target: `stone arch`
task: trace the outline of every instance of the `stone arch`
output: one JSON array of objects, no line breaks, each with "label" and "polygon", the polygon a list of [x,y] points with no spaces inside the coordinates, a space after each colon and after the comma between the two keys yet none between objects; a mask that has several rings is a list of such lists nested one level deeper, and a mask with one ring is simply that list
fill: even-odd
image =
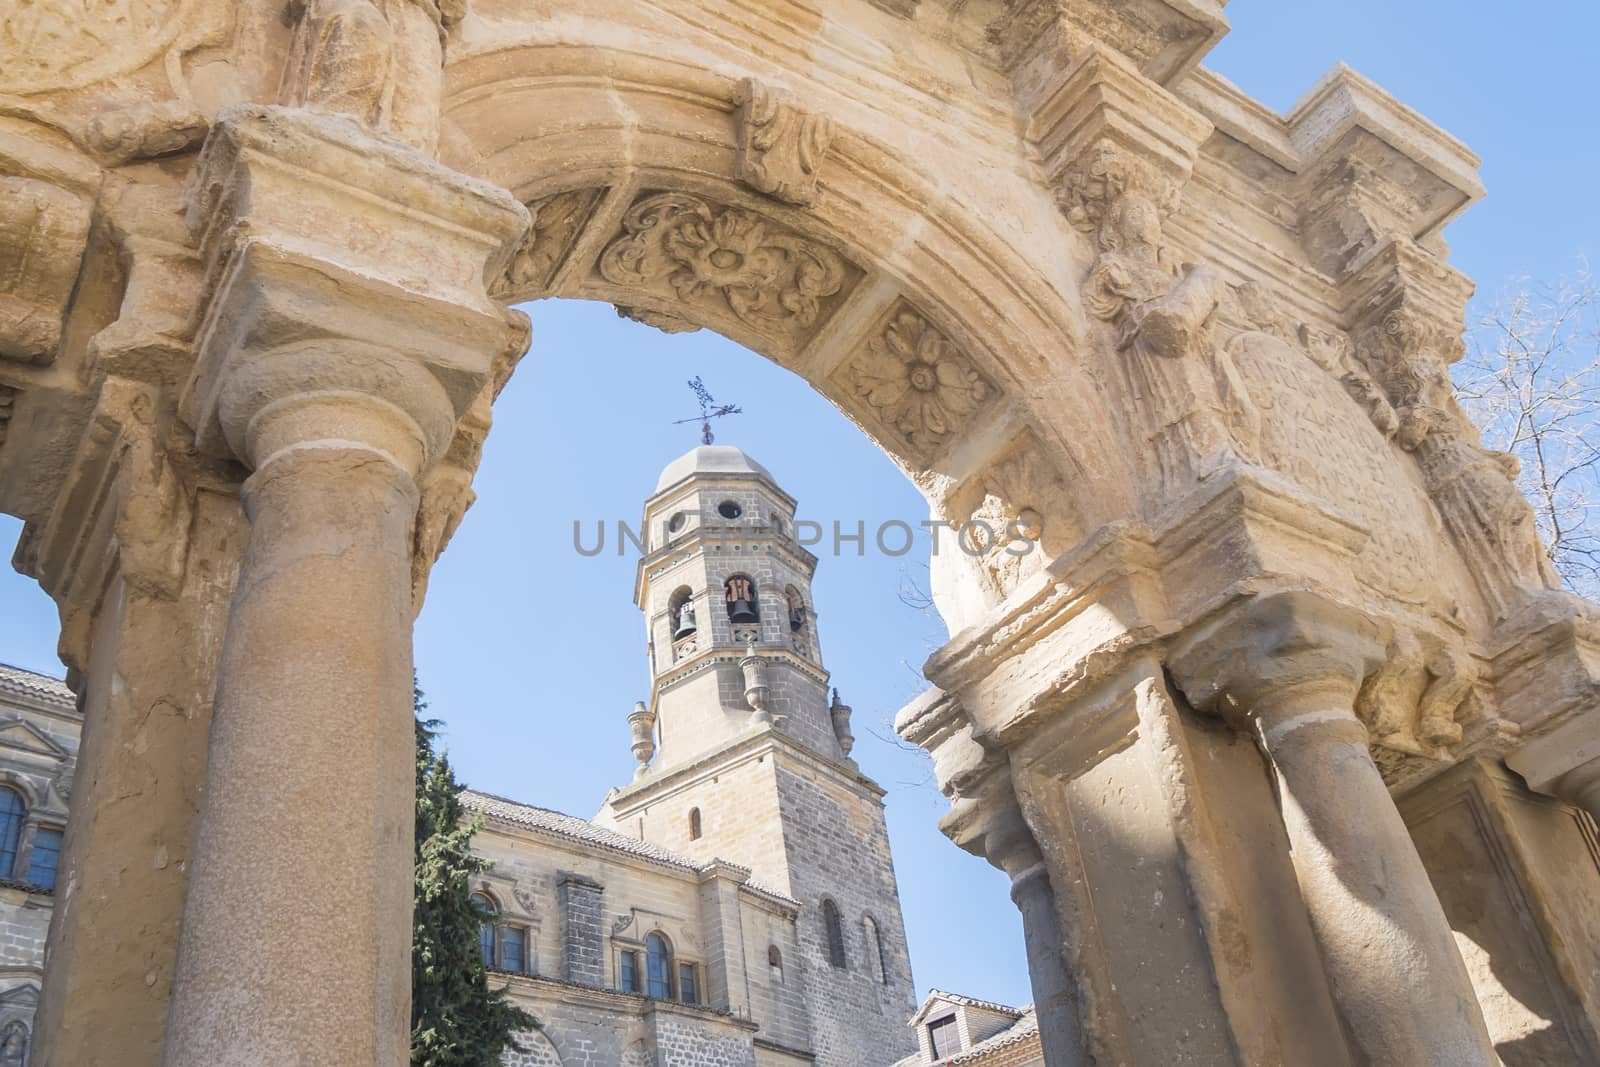
[{"label": "stone arch", "polygon": [[563,1062],[554,1044],[546,1034],[539,1030],[525,1030],[514,1035],[515,1045],[502,1055],[502,1067],[562,1067]]},{"label": "stone arch", "polygon": [[[1042,261],[1022,248],[1023,234],[999,232],[903,156],[838,117],[820,194],[804,206],[763,194],[737,179],[740,79],[721,71],[660,62],[644,42],[626,50],[574,44],[532,44],[460,59],[450,67],[444,159],[510,190],[535,213],[533,234],[495,291],[507,303],[550,296],[598,299],[665,330],[711,328],[800,375],[869,435],[921,490],[934,514],[964,523],[966,498],[951,495],[1001,454],[1026,448],[1057,499],[1088,469],[1109,473],[1094,498],[1074,499],[1052,523],[1077,531],[1122,510],[1127,485],[1113,405],[1075,356],[1083,326],[1068,254]],[[653,236],[675,218],[694,219],[697,229],[743,237],[758,229],[812,266],[801,315],[772,317],[735,306],[752,294],[719,290],[693,262],[668,269],[652,249]],[[986,590],[962,553],[946,553],[937,561],[934,595],[952,631],[974,621],[1010,590]],[[905,383],[884,379],[914,374],[918,353],[944,362],[951,385],[915,402],[885,399]],[[650,262],[649,270],[616,268],[629,253]],[[1058,252],[1076,247],[1063,223]],[[1048,420],[1033,410],[1048,405]]]}]

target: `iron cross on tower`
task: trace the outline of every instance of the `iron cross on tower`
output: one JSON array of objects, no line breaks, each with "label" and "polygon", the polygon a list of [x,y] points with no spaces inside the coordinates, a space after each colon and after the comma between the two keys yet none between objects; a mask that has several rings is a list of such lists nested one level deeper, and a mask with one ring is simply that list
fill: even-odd
[{"label": "iron cross on tower", "polygon": [[674,421],[674,426],[699,421],[702,428],[701,438],[704,445],[713,444],[713,435],[710,424],[711,419],[743,413],[739,406],[730,404],[718,405],[704,385],[701,377],[697,375],[687,383],[697,398],[700,408],[700,416]]}]

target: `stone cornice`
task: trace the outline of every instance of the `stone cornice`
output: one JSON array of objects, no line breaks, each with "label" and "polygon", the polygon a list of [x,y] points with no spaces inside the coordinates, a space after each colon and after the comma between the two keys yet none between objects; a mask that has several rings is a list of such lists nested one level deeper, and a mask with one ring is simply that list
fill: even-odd
[{"label": "stone cornice", "polygon": [[655,802],[703,779],[721,772],[726,768],[760,756],[782,753],[845,782],[862,793],[881,800],[887,791],[862,773],[854,761],[843,763],[816,752],[774,726],[765,726],[753,730],[730,744],[702,755],[689,762],[651,772],[608,795],[606,804],[623,817],[641,805]]}]

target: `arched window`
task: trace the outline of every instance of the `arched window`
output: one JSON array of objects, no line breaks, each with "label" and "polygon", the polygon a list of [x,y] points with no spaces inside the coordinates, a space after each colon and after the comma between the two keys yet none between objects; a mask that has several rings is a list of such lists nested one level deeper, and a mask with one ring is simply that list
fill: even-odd
[{"label": "arched window", "polygon": [[668,602],[669,624],[674,640],[686,637],[696,632],[697,624],[692,590],[687,586],[681,586],[673,592]]},{"label": "arched window", "polygon": [[22,796],[13,789],[0,787],[0,878],[9,879],[13,877],[22,826],[26,818],[26,804]]},{"label": "arched window", "polygon": [[653,932],[646,937],[647,977],[647,993],[652,999],[670,999],[671,952],[669,944],[664,936],[657,932]]},{"label": "arched window", "polygon": [[484,893],[473,893],[470,901],[480,917],[480,950],[484,966],[491,969],[495,966],[496,919],[498,910],[493,900]]},{"label": "arched window", "polygon": [[783,984],[783,968],[781,952],[776,945],[770,945],[768,952],[769,975],[774,984]]},{"label": "arched window", "polygon": [[785,595],[789,627],[791,631],[798,632],[804,630],[806,615],[806,607],[802,596],[795,586],[791,585],[785,588]]},{"label": "arched window", "polygon": [[844,969],[847,965],[843,930],[838,908],[831,899],[825,898],[822,903],[822,912],[826,936],[830,964],[835,968]]},{"label": "arched window", "polygon": [[880,930],[875,920],[870,916],[864,916],[863,921],[870,973],[874,973],[881,983],[887,984],[888,980]]},{"label": "arched window", "polygon": [[725,598],[729,619],[735,623],[751,623],[759,621],[759,606],[757,590],[754,581],[746,575],[733,575],[725,583]]},{"label": "arched window", "polygon": [[702,834],[702,818],[700,809],[697,807],[690,810],[689,817],[689,836],[691,840],[697,840],[701,838]]}]

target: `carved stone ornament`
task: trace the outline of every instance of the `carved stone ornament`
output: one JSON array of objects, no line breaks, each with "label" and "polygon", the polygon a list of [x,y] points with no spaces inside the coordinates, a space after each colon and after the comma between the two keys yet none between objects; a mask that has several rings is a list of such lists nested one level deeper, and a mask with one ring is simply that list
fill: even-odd
[{"label": "carved stone ornament", "polygon": [[1174,192],[1147,167],[1117,148],[1102,145],[1068,175],[1064,205],[1072,224],[1093,236],[1098,255],[1084,283],[1083,300],[1089,313],[1112,324],[1128,387],[1128,405],[1140,438],[1138,445],[1159,495],[1164,498],[1185,488],[1258,433],[1260,418],[1228,351],[1218,344],[1213,329],[1219,307],[1230,297],[1230,287],[1217,269],[1205,264],[1177,269],[1166,259],[1162,220]]},{"label": "carved stone ornament", "polygon": [[920,457],[932,456],[998,393],[994,386],[944,333],[908,304],[902,302],[896,306],[878,334],[836,374],[901,447]]},{"label": "carved stone ornament", "polygon": [[1504,617],[1543,592],[1559,588],[1560,582],[1540,540],[1533,508],[1516,484],[1520,468],[1515,457],[1483,448],[1478,433],[1455,400],[1447,365],[1462,349],[1459,328],[1402,306],[1391,309],[1363,332],[1360,356],[1377,382],[1381,383],[1397,416],[1396,442],[1415,456],[1434,504],[1495,616]]},{"label": "carved stone ornament", "polygon": [[623,233],[604,250],[597,265],[600,275],[613,285],[644,288],[681,301],[693,309],[724,318],[728,315],[762,332],[792,339],[819,321],[825,300],[840,292],[850,272],[840,256],[761,216],[740,208],[718,205],[678,192],[645,196],[623,218]]},{"label": "carved stone ornament", "polygon": [[796,205],[813,203],[817,189],[817,172],[833,138],[833,124],[829,118],[802,110],[786,95],[752,78],[744,78],[739,84],[734,98],[738,108],[738,151],[735,176],[759,191]]},{"label": "carved stone ornament", "polygon": [[1356,709],[1377,744],[1411,754],[1445,758],[1463,736],[1464,707],[1473,690],[1476,678],[1469,656],[1431,636],[1419,636],[1400,630],[1388,642],[1384,665],[1363,683]]},{"label": "carved stone ornament", "polygon": [[89,204],[74,194],[47,182],[24,177],[0,177],[0,357],[45,364],[53,360],[61,335],[64,313],[79,275],[81,253],[87,238],[91,214]]},{"label": "carved stone ornament", "polygon": [[533,223],[528,235],[513,257],[505,275],[493,288],[494,295],[524,299],[544,293],[565,261],[606,191],[604,186],[563,191],[527,204]]},{"label": "carved stone ornament", "polygon": [[0,5],[0,93],[35,93],[75,88],[143,67],[173,44],[193,16],[186,10],[196,5],[180,0],[105,0],[87,5],[79,0],[36,0]]},{"label": "carved stone ornament", "polygon": [[465,15],[465,2],[452,0],[293,0],[289,10],[297,17],[296,32],[280,95],[284,103],[352,117],[369,127],[431,154],[437,142],[445,27]]}]

